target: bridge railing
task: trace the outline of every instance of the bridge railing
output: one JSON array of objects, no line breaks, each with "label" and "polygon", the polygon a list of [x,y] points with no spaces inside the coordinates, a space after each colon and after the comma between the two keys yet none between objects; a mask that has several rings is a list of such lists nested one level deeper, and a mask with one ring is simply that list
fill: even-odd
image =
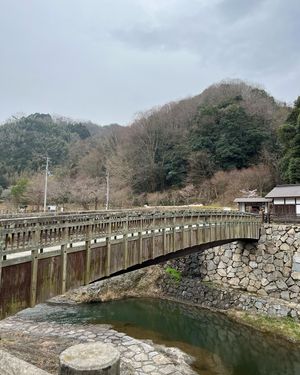
[{"label": "bridge railing", "polygon": [[116,212],[108,213],[102,212],[80,213],[81,214],[52,215],[35,217],[0,219],[0,240],[2,256],[28,251],[38,248],[41,249],[53,246],[63,245],[63,244],[109,237],[115,237],[142,232],[169,229],[176,227],[199,225],[214,225],[218,223],[242,222],[247,223],[258,223],[259,219],[253,215],[245,213],[229,211],[215,211],[177,210],[179,211],[129,212]]}]

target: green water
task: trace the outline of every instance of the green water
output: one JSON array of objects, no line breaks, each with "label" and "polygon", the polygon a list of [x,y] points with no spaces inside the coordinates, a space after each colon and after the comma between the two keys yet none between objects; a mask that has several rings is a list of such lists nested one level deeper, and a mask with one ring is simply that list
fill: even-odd
[{"label": "green water", "polygon": [[300,375],[300,351],[299,347],[257,332],[252,329],[242,326],[219,314],[169,301],[152,299],[127,299],[114,302],[86,304],[73,306],[45,304],[39,305],[32,309],[24,310],[21,314],[34,320],[41,321],[53,321],[61,323],[87,323],[91,324],[108,323],[118,330],[137,338],[150,339],[157,343],[178,347],[195,357],[194,369],[200,374],[205,375]]}]

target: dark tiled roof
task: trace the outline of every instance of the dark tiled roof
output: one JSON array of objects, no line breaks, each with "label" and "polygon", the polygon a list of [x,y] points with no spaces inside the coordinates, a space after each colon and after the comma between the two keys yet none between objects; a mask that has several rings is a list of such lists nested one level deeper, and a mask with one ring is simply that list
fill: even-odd
[{"label": "dark tiled roof", "polygon": [[266,196],[266,198],[281,198],[296,197],[300,197],[300,184],[297,184],[293,185],[281,185],[277,186],[270,191]]},{"label": "dark tiled roof", "polygon": [[261,197],[253,197],[247,198],[247,197],[245,198],[236,198],[234,201],[234,202],[239,203],[260,203],[271,202],[272,200],[273,199],[268,199]]}]

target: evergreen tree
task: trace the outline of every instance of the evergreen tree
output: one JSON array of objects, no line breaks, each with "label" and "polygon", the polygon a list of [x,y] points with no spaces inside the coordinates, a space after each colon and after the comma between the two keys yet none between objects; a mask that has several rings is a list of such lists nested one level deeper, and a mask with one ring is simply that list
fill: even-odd
[{"label": "evergreen tree", "polygon": [[283,180],[288,183],[300,183],[300,97],[294,102],[294,108],[288,117],[285,124],[279,128],[278,133],[281,144],[283,149],[281,161],[280,165],[281,173]]},{"label": "evergreen tree", "polygon": [[[191,130],[190,137],[191,147],[193,151],[201,151],[208,154],[216,169],[220,169],[227,170],[236,168],[240,169],[254,164],[263,144],[271,137],[270,129],[264,120],[256,116],[252,116],[246,113],[245,109],[237,103],[232,102],[228,102],[218,106],[213,106],[200,108],[198,115],[196,117]],[[202,174],[209,174],[210,170]]]}]

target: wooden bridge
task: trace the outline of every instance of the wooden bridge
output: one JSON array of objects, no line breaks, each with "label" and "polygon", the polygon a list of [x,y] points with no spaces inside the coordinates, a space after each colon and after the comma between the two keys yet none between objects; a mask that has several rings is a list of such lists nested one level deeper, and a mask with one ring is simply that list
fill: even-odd
[{"label": "wooden bridge", "polygon": [[169,210],[153,212],[147,211],[98,212],[74,213],[59,215],[43,215],[35,217],[4,218],[0,219],[0,318],[24,308],[29,307],[72,289],[106,277],[161,262],[218,245],[237,240],[255,240],[259,239],[260,222],[258,218],[249,214],[227,211]]}]

